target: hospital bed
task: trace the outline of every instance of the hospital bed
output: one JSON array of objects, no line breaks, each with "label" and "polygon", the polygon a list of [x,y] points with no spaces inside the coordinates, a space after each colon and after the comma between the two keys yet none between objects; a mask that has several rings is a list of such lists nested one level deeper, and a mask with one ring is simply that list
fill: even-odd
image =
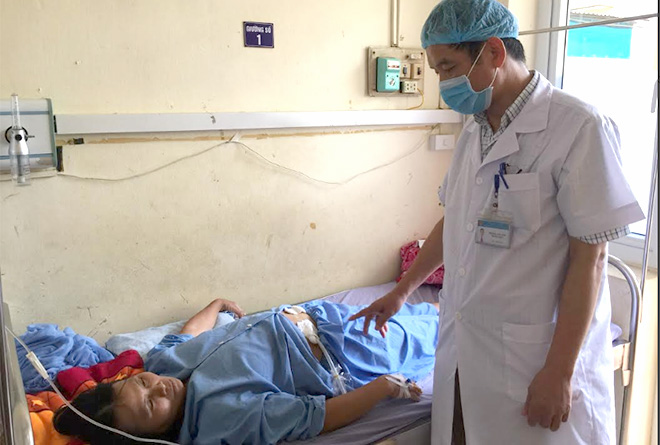
[{"label": "hospital bed", "polygon": [[[362,445],[366,444],[389,445],[415,445],[430,443],[431,426],[432,372],[417,383],[425,390],[420,403],[411,403],[405,400],[389,400],[381,404],[357,422],[333,432],[296,444],[335,445]],[[610,282],[613,305],[613,321],[623,329],[623,335],[613,343],[615,380],[619,419],[625,419],[629,409],[629,390],[633,375],[634,354],[641,298],[641,293],[633,272],[617,258],[610,256],[608,260],[611,272]],[[34,444],[24,390],[19,373],[15,347],[2,328],[0,334],[0,383],[2,390],[0,394],[0,444],[30,445]],[[352,304],[366,304],[383,295],[393,288],[395,283],[386,284],[355,289],[325,297],[334,302]],[[423,284],[408,300],[412,303],[437,301],[438,287]],[[11,325],[8,308],[4,302],[0,306],[0,324]],[[620,427],[621,434],[625,434],[625,421]],[[0,303],[2,295],[0,286]]]}]

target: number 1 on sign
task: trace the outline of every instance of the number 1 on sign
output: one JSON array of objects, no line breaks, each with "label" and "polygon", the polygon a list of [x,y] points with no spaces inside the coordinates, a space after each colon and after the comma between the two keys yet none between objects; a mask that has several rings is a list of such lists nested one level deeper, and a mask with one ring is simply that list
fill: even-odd
[{"label": "number 1 on sign", "polygon": [[258,45],[261,45],[261,35],[259,34],[257,34]]}]

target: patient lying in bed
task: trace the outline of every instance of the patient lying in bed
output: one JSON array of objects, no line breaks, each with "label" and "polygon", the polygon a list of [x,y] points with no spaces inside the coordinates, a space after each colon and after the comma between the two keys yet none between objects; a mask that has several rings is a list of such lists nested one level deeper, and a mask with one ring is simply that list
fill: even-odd
[{"label": "patient lying in bed", "polygon": [[[225,300],[215,300],[186,323],[179,335],[168,335],[151,351],[145,365],[146,372],[113,384],[103,385],[80,395],[73,403],[76,407],[96,420],[135,435],[162,438],[185,444],[253,443],[266,444],[310,438],[346,425],[358,419],[382,400],[391,397],[418,399],[421,391],[415,384],[388,376],[398,372],[413,381],[426,375],[433,366],[438,332],[438,309],[431,304],[407,305],[389,322],[388,336],[362,335],[362,320],[347,321],[360,307],[317,301],[301,305],[304,313],[288,314],[279,309],[246,316],[235,303]],[[54,424],[59,433],[76,436],[93,444],[130,443],[127,439],[95,427],[65,408],[56,414]],[[309,343],[296,324],[306,320],[313,323],[332,361],[339,363],[345,374],[347,394],[337,394],[328,362],[317,345]],[[231,309],[240,319],[212,330],[218,312]]]}]

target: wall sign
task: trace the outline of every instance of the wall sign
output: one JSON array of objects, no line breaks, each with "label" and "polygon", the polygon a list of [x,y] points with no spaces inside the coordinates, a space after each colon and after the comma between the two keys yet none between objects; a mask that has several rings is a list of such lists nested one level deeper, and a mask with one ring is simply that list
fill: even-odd
[{"label": "wall sign", "polygon": [[243,22],[244,34],[244,47],[255,47],[274,48],[274,38],[273,23],[247,22]]}]

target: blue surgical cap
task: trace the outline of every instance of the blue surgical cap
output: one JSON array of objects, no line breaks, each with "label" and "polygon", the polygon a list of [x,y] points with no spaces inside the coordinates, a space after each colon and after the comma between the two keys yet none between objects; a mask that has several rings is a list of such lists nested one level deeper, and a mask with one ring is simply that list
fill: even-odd
[{"label": "blue surgical cap", "polygon": [[496,0],[443,0],[432,10],[423,27],[421,35],[422,48],[426,49],[429,45],[444,44],[452,44],[468,42],[484,41],[491,37],[506,38],[518,38],[518,22],[514,15],[505,7]]}]

